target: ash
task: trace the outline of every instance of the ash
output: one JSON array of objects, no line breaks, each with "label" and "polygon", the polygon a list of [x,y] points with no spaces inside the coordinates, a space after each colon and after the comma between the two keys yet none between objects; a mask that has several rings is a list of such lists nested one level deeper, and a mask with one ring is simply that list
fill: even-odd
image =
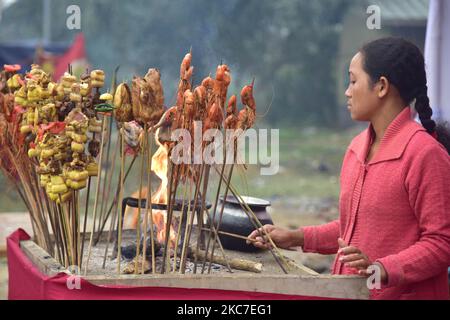
[{"label": "ash", "polygon": [[[117,276],[117,258],[111,259],[113,244],[109,244],[106,260],[104,258],[106,246],[106,242],[99,242],[97,245],[92,247],[88,268],[88,275]],[[170,270],[166,267],[165,273],[180,273],[179,269],[180,267],[180,259],[177,255],[176,262],[176,272],[173,271],[174,261],[173,252],[171,252],[171,256],[169,260],[170,264]],[[224,273],[228,273],[228,269],[224,266],[218,264],[212,263],[211,268],[211,274]],[[187,258],[185,268],[185,274],[194,274],[195,264],[193,259]],[[120,262],[120,266],[121,274],[125,274],[122,272],[129,266],[134,264],[134,260],[122,258]],[[156,274],[160,274],[162,269],[163,261],[162,252],[160,255],[155,258]],[[151,256],[146,264],[145,273],[150,274],[152,273],[151,266]],[[201,260],[197,262],[196,274],[201,274],[202,271],[203,261]],[[87,258],[87,250],[85,250],[83,257],[83,271]],[[208,274],[209,262],[207,262],[204,270],[204,274]],[[138,271],[140,274],[141,268],[139,265]],[[90,243],[85,243],[86,248]]]}]

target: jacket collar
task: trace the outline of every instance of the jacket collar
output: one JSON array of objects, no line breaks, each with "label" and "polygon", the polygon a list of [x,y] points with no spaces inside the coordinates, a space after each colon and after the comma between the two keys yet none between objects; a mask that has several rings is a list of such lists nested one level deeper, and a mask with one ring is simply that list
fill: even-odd
[{"label": "jacket collar", "polygon": [[[419,131],[426,131],[423,127],[417,123],[412,118],[410,107],[406,107],[390,124],[380,142],[379,148],[376,154],[368,164],[373,164],[384,161],[394,160],[401,157],[409,142],[414,134]],[[357,159],[363,164],[365,164],[368,151],[371,145],[374,134],[372,123],[369,127],[357,136],[353,140],[349,147],[356,155]]]}]

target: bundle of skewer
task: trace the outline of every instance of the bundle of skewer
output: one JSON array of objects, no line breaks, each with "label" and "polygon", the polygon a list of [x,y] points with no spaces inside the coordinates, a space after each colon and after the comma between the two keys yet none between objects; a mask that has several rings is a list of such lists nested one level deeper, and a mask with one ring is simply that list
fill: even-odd
[{"label": "bundle of skewer", "polygon": [[[208,76],[195,88],[192,84],[192,55],[190,51],[182,60],[175,105],[165,109],[163,88],[159,70],[151,68],[144,77],[134,77],[130,86],[125,82],[116,86],[116,70],[114,74],[110,93],[101,94],[100,89],[104,86],[105,76],[102,70],[87,72],[78,79],[68,70],[59,83],[52,82],[49,76],[36,64],[23,76],[18,73],[20,66],[5,66],[0,78],[0,126],[6,134],[0,138],[0,167],[18,191],[29,211],[37,243],[58,259],[64,266],[74,265],[88,273],[92,247],[99,241],[101,233],[109,226],[107,246],[104,253],[103,268],[108,255],[109,245],[116,228],[117,234],[117,272],[121,274],[123,216],[118,213],[124,212],[125,182],[136,159],[139,164],[139,186],[136,225],[136,253],[134,273],[145,273],[144,264],[139,262],[147,259],[147,239],[150,239],[151,272],[156,272],[155,231],[160,236],[163,253],[162,273],[175,272],[184,273],[188,256],[194,256],[194,273],[201,263],[201,273],[210,272],[215,250],[218,247],[227,267],[231,270],[218,237],[224,206],[218,204],[221,193],[225,199],[230,192],[237,198],[256,229],[262,226],[231,182],[235,164],[226,165],[227,150],[236,155],[237,136],[223,142],[223,162],[219,164],[195,163],[192,159],[197,152],[203,154],[212,142],[202,142],[200,147],[192,145],[181,154],[192,161],[180,162],[171,161],[176,155],[176,141],[172,139],[172,133],[181,128],[192,135],[201,123],[202,133],[233,129],[242,132],[253,126],[256,116],[256,104],[253,95],[253,82],[242,89],[240,96],[243,107],[238,113],[236,95],[226,98],[231,79],[230,69],[224,63],[218,66],[214,77]],[[174,208],[179,197],[183,197],[180,221],[187,222],[182,236],[181,224],[174,230]],[[162,229],[155,229],[156,219],[152,209],[154,204],[166,204]],[[206,205],[210,176],[216,174],[219,182],[213,196],[211,212]],[[89,243],[85,246],[86,239],[93,178],[95,183]],[[272,254],[286,273],[287,265],[268,235],[264,234],[272,244]],[[152,170],[162,179],[158,190],[152,193]],[[80,209],[80,191],[86,188],[83,192],[85,199],[84,206]],[[125,171],[126,156],[131,156],[132,160]],[[118,175],[117,187],[111,192],[114,178]],[[115,173],[116,161],[120,162],[120,172]],[[190,246],[195,234],[197,239],[195,247]],[[154,140],[159,148],[153,153]],[[147,192],[143,194],[144,180]],[[113,121],[119,130],[114,131]],[[219,214],[218,224],[213,223]]]}]

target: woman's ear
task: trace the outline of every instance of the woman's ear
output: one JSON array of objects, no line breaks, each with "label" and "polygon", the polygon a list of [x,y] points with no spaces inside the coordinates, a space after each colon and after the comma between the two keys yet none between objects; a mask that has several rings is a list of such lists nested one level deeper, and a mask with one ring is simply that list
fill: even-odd
[{"label": "woman's ear", "polygon": [[390,88],[390,84],[387,78],[383,76],[379,79],[379,81],[377,85],[377,93],[379,98],[384,98],[388,93]]}]

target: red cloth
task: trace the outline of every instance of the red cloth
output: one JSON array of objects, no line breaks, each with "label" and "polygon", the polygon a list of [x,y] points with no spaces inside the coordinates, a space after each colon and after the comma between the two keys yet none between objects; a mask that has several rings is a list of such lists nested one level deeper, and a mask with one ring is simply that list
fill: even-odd
[{"label": "red cloth", "polygon": [[[358,247],[372,262],[379,261],[387,271],[389,283],[379,290],[370,292],[373,299],[449,299],[449,293],[447,269],[450,264],[450,158],[445,148],[412,119],[410,108],[406,107],[387,128],[375,157],[367,165],[365,160],[371,143],[373,130],[371,126],[353,139],[346,153],[341,172],[340,219],[321,226],[307,227],[303,228],[305,236],[304,251],[331,254],[337,253],[338,247],[337,238],[341,237],[350,245]],[[340,263],[337,256],[333,265],[333,274],[348,274],[355,273],[356,269],[346,268]]]},{"label": "red cloth", "polygon": [[164,287],[141,287],[119,286],[97,286],[81,278],[81,289],[69,290],[67,286],[68,274],[61,273],[51,277],[41,274],[39,271],[20,249],[19,241],[31,239],[23,229],[19,229],[7,238],[7,248],[9,281],[8,298],[14,300],[40,300],[44,299],[57,300],[124,300],[142,300],[146,299],[159,300],[301,300],[324,299],[315,297],[252,292],[205,289],[172,288]]}]

